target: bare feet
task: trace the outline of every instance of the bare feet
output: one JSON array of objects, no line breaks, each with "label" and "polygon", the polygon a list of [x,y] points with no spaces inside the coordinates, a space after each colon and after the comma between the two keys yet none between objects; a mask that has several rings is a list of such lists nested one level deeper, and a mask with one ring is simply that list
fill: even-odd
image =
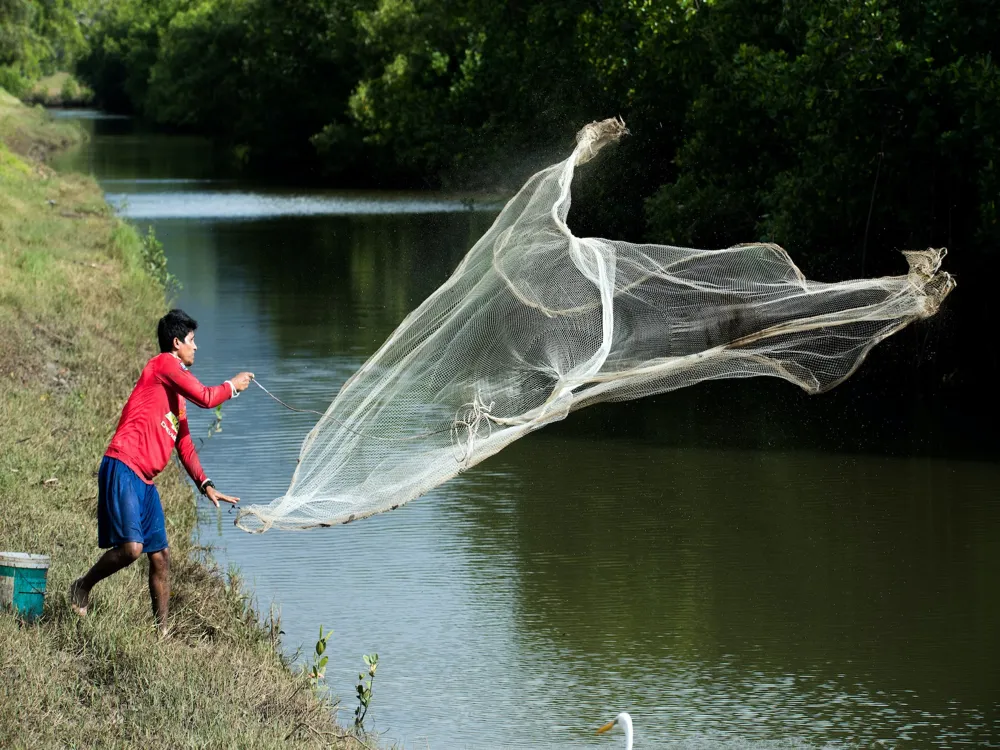
[{"label": "bare feet", "polygon": [[69,596],[71,606],[74,612],[82,617],[86,616],[89,602],[89,591],[83,587],[82,579],[78,579],[70,585]]}]

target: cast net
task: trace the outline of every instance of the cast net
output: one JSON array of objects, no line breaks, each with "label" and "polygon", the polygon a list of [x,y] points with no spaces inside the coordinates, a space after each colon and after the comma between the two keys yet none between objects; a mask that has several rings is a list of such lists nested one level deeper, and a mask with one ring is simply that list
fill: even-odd
[{"label": "cast net", "polygon": [[916,319],[932,316],[955,282],[939,268],[944,250],[906,251],[907,275],[824,284],[807,280],[780,246],[758,243],[714,251],[574,236],[566,224],[574,169],[625,132],[623,122],[609,120],[584,127],[569,158],[534,175],[507,205],[448,280],[404,320],[378,351],[348,380],[305,441],[288,493],[268,504],[241,508],[236,524],[245,530],[298,529],[344,523],[398,507],[489,457],[513,441],[591,403],[640,398],[713,379],[777,376],[816,394],[832,388],[853,373],[874,345]]}]

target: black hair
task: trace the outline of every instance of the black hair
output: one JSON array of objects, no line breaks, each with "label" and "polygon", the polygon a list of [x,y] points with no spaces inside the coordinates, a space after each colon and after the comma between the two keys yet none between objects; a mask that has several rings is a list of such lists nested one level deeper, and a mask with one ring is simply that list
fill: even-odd
[{"label": "black hair", "polygon": [[189,333],[197,329],[197,322],[183,311],[179,309],[172,309],[159,320],[157,327],[157,336],[161,352],[171,352],[173,348],[173,342],[176,337],[183,342]]}]

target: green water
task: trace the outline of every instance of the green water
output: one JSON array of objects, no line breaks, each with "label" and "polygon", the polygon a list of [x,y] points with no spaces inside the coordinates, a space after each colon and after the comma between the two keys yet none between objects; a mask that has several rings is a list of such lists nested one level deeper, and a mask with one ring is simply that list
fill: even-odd
[{"label": "green water", "polygon": [[[515,444],[475,469],[397,511],[334,529],[246,536],[204,503],[200,536],[224,565],[238,565],[262,604],[280,607],[285,649],[309,654],[320,624],[332,628],[328,684],[343,700],[341,721],[350,721],[361,654],[377,651],[381,659],[370,718],[387,739],[409,748],[617,748],[622,738],[592,732],[622,709],[633,713],[637,747],[866,747],[878,739],[899,748],[1000,746],[1000,467],[984,407],[930,398],[894,374],[947,328],[911,329],[879,347],[857,375],[831,394],[809,398],[786,383],[761,379],[709,384],[640,402],[591,408]],[[417,303],[441,283],[496,213],[489,204],[472,210],[457,197],[296,190],[225,179],[203,141],[143,133],[126,120],[84,119],[94,138],[63,164],[95,173],[112,201],[143,227],[152,223],[183,286],[177,303],[199,320],[197,375],[210,383],[251,368],[267,387],[295,406],[323,411],[339,387]],[[221,489],[259,503],[284,493],[313,416],[287,412],[254,389],[224,408],[223,431],[200,446],[203,464]],[[207,434],[211,416],[192,413],[194,434]]]}]

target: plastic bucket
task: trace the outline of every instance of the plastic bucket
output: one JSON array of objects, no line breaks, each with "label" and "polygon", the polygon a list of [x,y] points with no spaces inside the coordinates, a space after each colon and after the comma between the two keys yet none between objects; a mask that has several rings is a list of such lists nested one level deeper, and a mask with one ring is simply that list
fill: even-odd
[{"label": "plastic bucket", "polygon": [[36,554],[13,552],[0,552],[0,608],[12,609],[26,620],[31,621],[40,616],[43,610],[47,572],[50,562],[49,556]]}]

